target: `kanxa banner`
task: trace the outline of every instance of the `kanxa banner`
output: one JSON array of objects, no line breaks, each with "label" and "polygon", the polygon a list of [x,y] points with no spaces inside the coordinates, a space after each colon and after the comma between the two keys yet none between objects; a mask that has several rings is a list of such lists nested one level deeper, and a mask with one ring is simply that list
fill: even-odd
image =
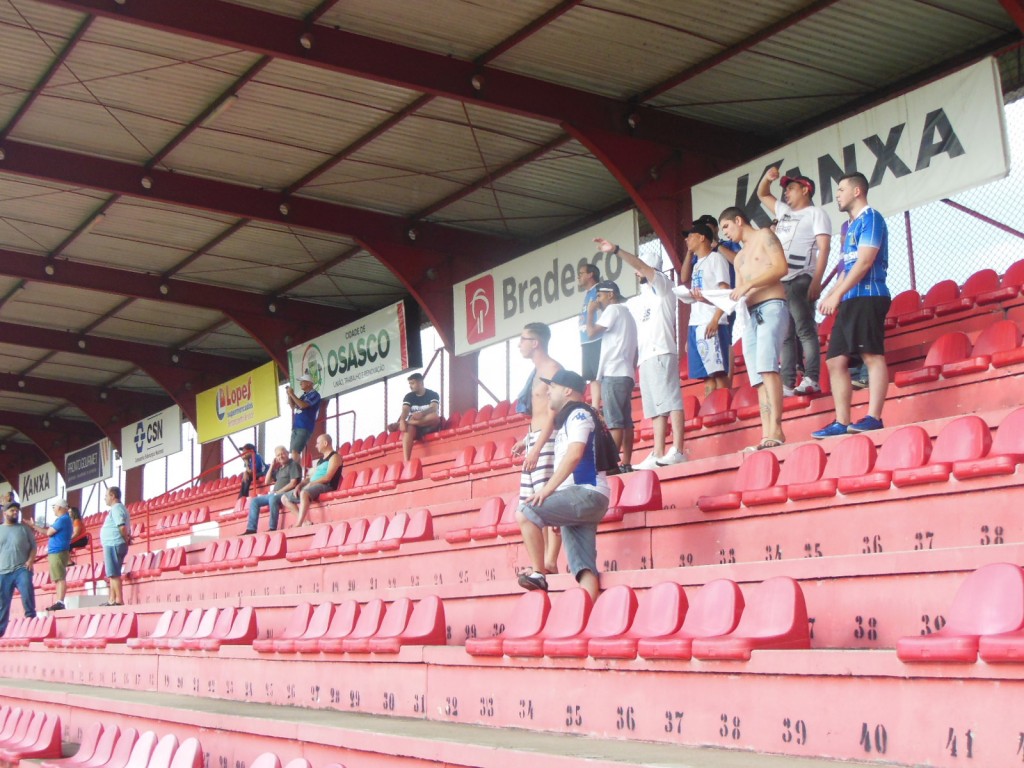
[{"label": "kanxa banner", "polygon": [[51,461],[19,475],[20,502],[24,506],[35,504],[56,497],[58,477],[56,466]]},{"label": "kanxa banner", "polygon": [[122,429],[121,456],[123,469],[127,470],[147,463],[156,459],[171,455],[180,451],[182,447],[181,438],[181,424],[182,420],[180,408],[175,405],[151,415]]},{"label": "kanxa banner", "polygon": [[268,362],[262,366],[213,388],[197,394],[196,399],[198,439],[202,444],[276,418],[279,414],[279,400],[277,370],[275,362]]},{"label": "kanxa banner", "polygon": [[[990,58],[819,131],[692,188],[694,215],[709,213],[717,218],[727,206],[742,207],[759,228],[770,224],[771,218],[756,196],[758,183],[768,168],[778,166],[783,175],[805,175],[817,184],[813,202],[825,208],[836,228],[844,218],[834,202],[835,187],[843,174],[858,171],[869,179],[869,204],[884,215],[898,213],[1008,175],[1009,155],[998,70],[994,59]],[[771,194],[782,200],[780,187],[775,182]]]},{"label": "kanxa banner", "polygon": [[593,263],[599,268],[602,280],[615,280],[625,298],[637,293],[636,272],[623,263],[620,257],[597,252],[593,238],[603,237],[636,254],[638,238],[635,212],[630,211],[499,266],[454,286],[455,352],[460,355],[518,335],[525,324],[534,321],[554,323],[576,315],[581,311],[583,297],[577,289],[577,269],[585,263]]},{"label": "kanxa banner", "polygon": [[354,390],[400,373],[415,365],[421,365],[419,360],[411,361],[407,333],[405,307],[403,302],[398,302],[365,317],[357,322],[320,336],[289,350],[288,355],[290,380],[293,388],[299,392],[298,378],[307,372],[313,379],[314,387],[323,398]]},{"label": "kanxa banner", "polygon": [[65,470],[64,474],[67,490],[74,490],[99,481],[109,479],[112,475],[112,447],[109,439],[104,439],[81,449],[65,454]]}]

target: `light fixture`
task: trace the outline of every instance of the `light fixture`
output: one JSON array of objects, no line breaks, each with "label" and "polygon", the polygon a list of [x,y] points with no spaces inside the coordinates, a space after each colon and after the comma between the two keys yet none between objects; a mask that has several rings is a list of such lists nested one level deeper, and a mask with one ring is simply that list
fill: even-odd
[{"label": "light fixture", "polygon": [[4,150],[0,148],[0,161],[2,161],[6,159],[6,155]]},{"label": "light fixture", "polygon": [[44,268],[45,275],[52,276],[55,274],[55,267],[52,263],[48,263]]},{"label": "light fixture", "polygon": [[160,294],[165,296],[169,294],[169,287],[166,283],[162,283],[158,289]]},{"label": "light fixture", "polygon": [[299,38],[299,43],[302,48],[306,50],[312,49],[314,41],[313,36],[308,32],[302,34]]},{"label": "light fixture", "polygon": [[42,423],[43,424],[44,428],[48,428],[52,425],[49,419],[44,419]]},{"label": "light fixture", "polygon": [[640,118],[638,114],[634,112],[630,114],[627,118],[627,123],[630,129],[635,130],[639,124]]},{"label": "light fixture", "polygon": [[171,357],[171,361],[176,364],[180,362],[180,358],[178,354],[176,353],[172,353]]},{"label": "light fixture", "polygon": [[26,386],[26,381],[23,379],[19,379],[17,383],[17,387],[24,389]]},{"label": "light fixture", "polygon": [[483,75],[475,74],[470,78],[470,83],[473,89],[477,91],[482,91],[486,81]]},{"label": "light fixture", "polygon": [[143,188],[147,190],[151,189],[153,185],[153,181],[151,177],[147,176],[143,176],[140,183]]},{"label": "light fixture", "polygon": [[270,313],[276,313],[278,308],[276,304],[277,303],[272,302],[270,303],[269,303],[267,308]]},{"label": "light fixture", "polygon": [[192,388],[192,382],[188,381],[189,382],[185,382],[184,386],[185,390],[190,391]]},{"label": "light fixture", "polygon": [[407,231],[407,236],[410,241],[415,241],[418,236],[418,230],[414,227],[410,227]]},{"label": "light fixture", "polygon": [[279,211],[282,216],[288,216],[290,212],[290,205],[286,202],[282,202],[279,206]]},{"label": "light fixture", "polygon": [[99,398],[102,400],[107,400],[108,398],[108,392],[104,390],[99,393]]},{"label": "light fixture", "polygon": [[428,279],[434,281],[438,280],[438,273],[437,268],[431,267],[427,269],[425,274]]},{"label": "light fixture", "polygon": [[87,345],[87,343],[85,339],[79,339],[77,343],[77,346],[81,349],[85,349]]}]

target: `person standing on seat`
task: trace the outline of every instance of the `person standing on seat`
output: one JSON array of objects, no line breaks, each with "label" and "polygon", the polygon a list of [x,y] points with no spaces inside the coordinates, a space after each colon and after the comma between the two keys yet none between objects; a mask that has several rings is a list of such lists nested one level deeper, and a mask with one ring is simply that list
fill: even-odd
[{"label": "person standing on seat", "polygon": [[597,380],[600,384],[601,403],[594,403],[594,407],[603,406],[603,418],[621,454],[621,472],[632,472],[631,459],[634,440],[634,430],[632,414],[632,400],[637,352],[637,328],[633,316],[622,302],[622,294],[614,281],[604,281],[597,285],[597,299],[588,307],[587,322],[587,334],[601,338],[602,342]]},{"label": "person standing on seat", "polygon": [[[651,469],[677,464],[684,461],[683,446],[684,415],[680,385],[678,345],[675,328],[676,324],[677,302],[672,281],[659,270],[662,258],[660,251],[651,252],[642,259],[603,238],[594,238],[603,253],[620,256],[624,262],[634,269],[640,278],[641,292],[637,299],[640,310],[637,322],[641,398],[644,416],[652,420],[654,435],[654,447],[649,456],[633,468],[637,469]],[[671,451],[666,450],[668,427],[670,422],[672,428],[673,446]]]},{"label": "person standing on seat", "polygon": [[601,401],[601,394],[598,373],[602,340],[601,336],[591,337],[587,332],[587,316],[588,308],[597,297],[597,286],[601,281],[600,269],[594,263],[583,263],[577,270],[577,290],[583,294],[582,308],[579,317],[579,326],[582,362],[581,372],[584,379],[591,383],[591,402],[597,407]]},{"label": "person standing on seat", "polygon": [[[831,246],[832,224],[826,212],[812,202],[816,186],[812,180],[804,176],[785,176],[780,181],[786,203],[779,201],[770,193],[771,183],[780,177],[779,167],[770,167],[760,181],[757,192],[762,204],[779,220],[774,232],[781,242],[787,259],[788,273],[782,280],[792,321],[783,345],[781,364],[784,396],[820,392],[820,350],[814,306],[822,291],[822,281]],[[802,352],[804,375],[800,385],[796,385],[796,367]]]},{"label": "person standing on seat", "polygon": [[255,478],[261,478],[268,472],[268,468],[263,458],[257,451],[255,445],[247,443],[241,447],[241,457],[244,464],[244,468],[240,490],[239,498],[248,498],[252,483]]},{"label": "person standing on seat", "polygon": [[249,514],[245,534],[253,534],[257,532],[259,512],[263,505],[267,505],[269,512],[269,531],[275,531],[278,527],[279,509],[282,497],[297,487],[302,477],[302,469],[290,456],[287,449],[283,445],[275,447],[275,460],[265,479],[265,483],[275,482],[271,492],[257,496],[249,500]]},{"label": "person standing on seat", "polygon": [[[563,367],[548,354],[548,346],[551,336],[550,328],[545,323],[533,322],[524,326],[519,339],[519,348],[522,356],[531,360],[534,366],[517,404],[524,404],[524,411],[532,419],[527,434],[512,447],[513,456],[525,455],[521,471],[519,499],[521,503],[543,488],[550,478],[554,469],[554,415],[550,409],[547,384],[544,379],[549,379]],[[557,573],[557,559],[561,545],[560,537],[556,529],[545,529],[545,553],[542,567],[546,573]]]},{"label": "person standing on seat", "polygon": [[312,468],[306,480],[299,483],[298,488],[280,497],[281,502],[291,513],[299,512],[294,528],[310,524],[306,519],[310,503],[317,500],[324,492],[336,490],[342,477],[343,462],[340,454],[333,450],[332,438],[324,432],[316,439],[316,447],[321,456],[316,466]]},{"label": "person standing on seat", "polygon": [[121,491],[119,487],[112,486],[107,490],[106,501],[109,506],[109,511],[100,531],[100,538],[104,554],[105,569],[109,584],[109,599],[103,606],[119,606],[124,604],[122,589],[122,567],[131,541],[129,513],[121,500]]},{"label": "person standing on seat", "polygon": [[570,572],[581,586],[596,600],[599,590],[595,529],[608,510],[610,493],[605,473],[597,470],[594,442],[596,424],[592,415],[586,408],[581,407],[586,382],[579,374],[565,370],[560,370],[544,382],[549,386],[549,408],[555,415],[555,468],[551,477],[543,487],[519,505],[516,516],[531,563],[531,569],[520,573],[518,583],[526,590],[549,589],[545,573],[543,529],[554,526],[561,527]]},{"label": "person standing on seat", "polygon": [[402,434],[403,455],[406,462],[410,461],[414,441],[421,438],[425,435],[440,430],[441,420],[439,409],[440,397],[436,392],[425,388],[423,374],[414,372],[408,378],[410,391],[403,399],[402,411],[398,421],[388,425],[388,430],[392,432],[398,429]]},{"label": "person standing on seat", "polygon": [[688,280],[690,293],[695,300],[690,309],[687,351],[689,379],[703,379],[705,383],[705,397],[714,389],[727,387],[728,356],[731,337],[729,321],[723,310],[710,303],[703,295],[702,291],[712,289],[732,289],[728,261],[719,251],[712,248],[716,234],[705,224],[698,220],[685,233],[688,254],[693,254],[695,260],[686,259],[690,267]]},{"label": "person standing on seat", "polygon": [[[882,414],[889,378],[885,355],[885,318],[892,300],[886,284],[888,256],[888,234],[884,217],[867,203],[868,181],[861,173],[851,173],[841,178],[835,194],[839,209],[849,215],[850,224],[842,243],[839,279],[833,289],[818,307],[824,315],[836,315],[826,356],[835,407],[835,421],[811,435],[818,439],[850,433],[870,431],[883,428]],[[852,388],[849,373],[850,359],[859,357],[868,370],[869,413],[856,422],[851,422]]]},{"label": "person standing on seat", "polygon": [[36,616],[34,590],[32,582],[33,566],[37,548],[34,536],[30,528],[20,522],[20,505],[16,502],[9,502],[4,509],[4,523],[0,528],[0,636],[4,635],[9,622],[10,608],[15,588],[19,592],[25,617],[32,618]]},{"label": "person standing on seat", "polygon": [[31,527],[37,532],[46,534],[49,538],[47,553],[50,577],[55,585],[55,602],[46,611],[65,610],[64,598],[66,594],[66,577],[70,556],[70,547],[74,526],[70,516],[68,502],[64,499],[59,499],[53,503],[55,518],[50,527],[38,526],[33,523]]},{"label": "person standing on seat", "polygon": [[290,407],[294,409],[290,447],[293,460],[301,466],[301,454],[309,440],[316,423],[321,397],[314,387],[314,382],[310,374],[304,374],[299,377],[299,384],[302,392],[301,396],[297,396],[290,385],[285,386]]}]

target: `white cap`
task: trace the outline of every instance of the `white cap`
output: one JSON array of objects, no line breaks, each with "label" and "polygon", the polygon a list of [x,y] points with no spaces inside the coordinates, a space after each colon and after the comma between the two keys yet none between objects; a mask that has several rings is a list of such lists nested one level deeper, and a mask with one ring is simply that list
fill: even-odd
[{"label": "white cap", "polygon": [[313,378],[308,374],[304,374],[299,377],[298,381],[301,383],[302,382],[314,383]]},{"label": "white cap", "polygon": [[69,508],[68,500],[64,499],[56,499],[53,503],[53,508],[65,508],[65,509]]},{"label": "white cap", "polygon": [[659,249],[652,249],[645,254],[639,255],[640,260],[644,262],[648,266],[658,271],[662,270],[663,255]]}]

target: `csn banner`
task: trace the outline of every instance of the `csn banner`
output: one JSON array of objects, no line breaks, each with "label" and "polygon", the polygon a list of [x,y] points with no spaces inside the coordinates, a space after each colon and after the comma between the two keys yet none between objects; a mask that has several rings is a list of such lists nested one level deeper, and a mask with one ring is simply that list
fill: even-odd
[{"label": "csn banner", "polygon": [[74,490],[94,483],[103,480],[109,479],[112,475],[112,445],[107,438],[80,449],[66,454],[64,475],[67,491]]},{"label": "csn banner", "polygon": [[323,398],[354,390],[407,370],[410,365],[404,302],[398,302],[365,317],[358,322],[342,327],[290,349],[288,355],[290,381],[294,390],[299,391],[298,377],[307,373],[312,377],[315,388]]},{"label": "csn banner", "polygon": [[[990,58],[819,131],[692,188],[694,215],[709,213],[717,218],[727,206],[740,206],[758,227],[768,226],[772,219],[757,198],[757,186],[767,169],[777,165],[783,175],[804,175],[816,182],[814,204],[822,206],[831,218],[836,232],[845,215],[839,212],[834,200],[834,190],[843,173],[858,171],[869,179],[869,205],[885,215],[898,213],[1008,175],[1009,155],[1001,88],[995,59]],[[783,199],[777,181],[770,190],[776,198]]]},{"label": "csn banner", "polygon": [[636,211],[629,211],[455,285],[453,289],[455,337],[455,354],[460,355],[518,335],[525,324],[534,321],[554,323],[576,315],[582,310],[582,298],[577,286],[577,269],[585,263],[593,263],[599,268],[602,280],[616,281],[624,297],[635,296],[638,287],[634,270],[624,265],[620,257],[597,252],[592,239],[601,236],[633,253],[638,250]]},{"label": "csn banner", "polygon": [[126,470],[143,465],[151,461],[177,453],[182,449],[181,434],[182,415],[179,406],[175,405],[153,414],[122,429],[121,454],[122,466]]},{"label": "csn banner", "polygon": [[54,498],[57,494],[58,473],[55,465],[51,462],[19,474],[20,502],[24,507]]},{"label": "csn banner", "polygon": [[196,400],[198,440],[202,443],[206,443],[275,418],[279,415],[279,399],[277,369],[275,362],[270,362],[220,385],[197,394]]}]

